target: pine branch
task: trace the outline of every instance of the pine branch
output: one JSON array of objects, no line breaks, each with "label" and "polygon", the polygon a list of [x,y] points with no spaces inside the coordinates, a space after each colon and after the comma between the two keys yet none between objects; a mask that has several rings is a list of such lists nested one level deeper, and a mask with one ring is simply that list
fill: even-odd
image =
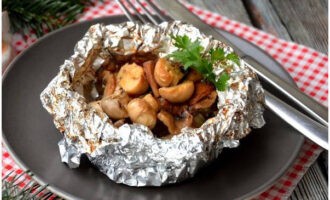
[{"label": "pine branch", "polygon": [[71,23],[75,21],[78,15],[84,11],[85,7],[89,6],[93,4],[91,0],[3,0],[3,5],[2,9],[7,11],[8,13],[11,25],[11,31],[25,34],[29,32],[31,29],[35,31],[38,37],[42,36],[46,30],[51,31],[64,26]]},{"label": "pine branch", "polygon": [[[47,199],[47,197],[49,197],[53,195],[52,193],[45,190],[45,187],[43,187],[38,184],[32,180],[26,181],[26,177],[23,176],[30,175],[24,172],[23,173],[19,175],[15,174],[15,171],[11,171],[8,175],[2,178],[2,200],[28,200]],[[21,182],[25,181],[26,185],[22,188],[18,187]],[[42,195],[38,193],[43,191],[43,195]],[[38,194],[40,195],[39,197]]]}]

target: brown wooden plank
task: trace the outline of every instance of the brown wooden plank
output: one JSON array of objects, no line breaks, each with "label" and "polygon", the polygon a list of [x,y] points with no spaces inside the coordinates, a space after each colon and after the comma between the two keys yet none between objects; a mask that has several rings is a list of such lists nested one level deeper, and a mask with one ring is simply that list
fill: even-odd
[{"label": "brown wooden plank", "polygon": [[[209,0],[205,1],[197,0],[186,0],[189,2],[199,7],[213,11],[230,18],[247,24],[250,24],[265,31],[276,35],[281,38],[288,40],[292,39],[297,42],[314,48],[320,51],[327,52],[327,43],[328,39],[327,32],[327,18],[328,0],[294,0],[290,1],[284,0],[242,0],[248,12],[242,10],[241,3],[236,1],[231,2],[231,0]],[[293,200],[308,199],[323,200],[327,199],[327,183],[324,176],[321,171],[318,163],[314,163],[308,171],[298,185],[289,200]],[[235,13],[237,12],[242,12],[245,14]],[[316,40],[316,44],[312,43]],[[313,18],[315,14],[316,19]],[[314,8],[309,8],[311,6]],[[299,25],[294,25],[296,23]]]},{"label": "brown wooden plank", "polygon": [[248,14],[241,0],[191,0],[186,0],[186,2],[188,2],[201,8],[209,10],[220,14],[234,20],[245,23],[245,24],[252,25]]},{"label": "brown wooden plank", "polygon": [[328,0],[321,0],[321,5],[328,10]]},{"label": "brown wooden plank", "polygon": [[291,38],[287,30],[283,24],[282,23],[280,19],[269,0],[262,0],[264,1],[256,0],[243,0],[245,6],[251,18],[253,25],[260,29],[272,34],[280,38],[287,40],[291,40]]},{"label": "brown wooden plank", "polygon": [[293,41],[302,44],[309,46],[315,49],[324,53],[328,53],[328,18],[327,7],[324,6],[325,3],[321,0],[301,0],[297,1],[277,0],[270,0],[275,9],[284,25],[287,29]]},{"label": "brown wooden plank", "polygon": [[309,169],[293,192],[289,200],[313,199],[318,200],[327,200],[328,194],[327,183],[324,176],[322,176],[322,173],[320,168],[317,163],[314,163]]}]

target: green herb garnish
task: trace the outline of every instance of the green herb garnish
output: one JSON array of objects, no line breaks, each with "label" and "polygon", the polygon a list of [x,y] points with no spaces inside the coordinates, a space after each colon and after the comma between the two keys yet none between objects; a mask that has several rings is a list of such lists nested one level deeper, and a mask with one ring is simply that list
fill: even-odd
[{"label": "green herb garnish", "polygon": [[213,70],[213,64],[218,63],[225,68],[230,67],[231,64],[226,61],[230,61],[238,65],[240,61],[238,56],[234,53],[226,54],[222,48],[217,48],[209,50],[209,55],[203,55],[202,53],[204,49],[198,40],[193,41],[192,42],[188,36],[184,35],[185,36],[171,36],[175,40],[174,44],[178,49],[169,55],[169,57],[172,57],[175,61],[180,62],[183,66],[186,71],[190,68],[193,68],[204,76],[204,78],[213,83],[218,90],[223,91],[227,88],[227,82],[230,78],[229,74],[225,71],[221,73],[220,77],[217,79],[215,75],[212,70]]}]

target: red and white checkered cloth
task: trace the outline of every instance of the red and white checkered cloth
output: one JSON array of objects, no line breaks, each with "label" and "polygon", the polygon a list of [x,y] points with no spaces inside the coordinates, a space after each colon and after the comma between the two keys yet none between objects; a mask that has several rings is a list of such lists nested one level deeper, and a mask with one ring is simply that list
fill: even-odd
[{"label": "red and white checkered cloth", "polygon": [[[316,100],[326,106],[328,98],[328,56],[309,48],[295,43],[282,40],[264,32],[227,18],[218,14],[206,11],[186,3],[186,5],[191,11],[196,14],[207,23],[217,28],[226,30],[257,45],[267,52],[283,66],[295,80],[299,88],[307,94],[311,96]],[[294,163],[291,167],[275,184],[255,198],[259,200],[268,199],[278,200],[288,198],[296,186],[307,170],[314,162],[322,151],[320,147],[311,142],[306,140],[299,155]],[[119,7],[114,1],[110,0],[102,2],[95,2],[94,6],[87,9],[80,17],[78,21],[90,20],[99,17],[123,14]],[[22,51],[32,44],[36,39],[35,35],[23,36],[15,34],[13,40],[13,45],[18,52]],[[18,174],[23,172],[14,162],[4,147],[3,150],[3,158],[2,162],[3,166],[2,175],[8,174],[8,171],[15,170]],[[25,186],[23,181],[22,186]]]}]

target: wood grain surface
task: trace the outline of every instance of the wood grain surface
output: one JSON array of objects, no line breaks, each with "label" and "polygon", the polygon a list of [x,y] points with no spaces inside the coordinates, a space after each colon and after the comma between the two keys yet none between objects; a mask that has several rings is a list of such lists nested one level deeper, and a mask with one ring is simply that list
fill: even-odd
[{"label": "wood grain surface", "polygon": [[260,3],[260,0],[244,0],[244,4],[248,13],[252,20],[251,20],[254,26],[258,28],[274,35],[280,38],[287,40],[291,40],[291,37],[288,31],[285,26],[282,22],[281,19],[277,13],[275,9],[269,0],[264,0],[263,2],[265,3]]},{"label": "wood grain surface", "polygon": [[288,1],[280,0],[271,0],[272,4],[280,17],[284,25],[288,31],[290,35],[292,40],[300,44],[304,44],[322,52],[327,53],[328,37],[328,23],[327,8],[322,5],[321,0],[292,0]]},{"label": "wood grain surface", "polygon": [[255,27],[272,34],[280,38],[293,41],[313,48],[321,52],[326,53],[328,52],[328,1],[326,0],[203,0],[186,0],[187,2],[220,14],[232,19]]},{"label": "wood grain surface", "polygon": [[233,19],[239,21],[248,25],[252,25],[250,18],[248,14],[244,5],[244,2],[241,0],[186,0],[186,2],[188,2],[192,4],[208,10],[213,12],[218,13],[231,19]]},{"label": "wood grain surface", "polygon": [[[186,0],[187,2],[200,7],[220,14],[234,20],[250,25],[288,41],[292,41],[315,49],[326,54],[328,53],[328,0],[203,0]],[[323,152],[318,161],[312,165],[300,182],[289,199],[292,200],[328,200],[327,160],[328,156],[327,152]]]}]

